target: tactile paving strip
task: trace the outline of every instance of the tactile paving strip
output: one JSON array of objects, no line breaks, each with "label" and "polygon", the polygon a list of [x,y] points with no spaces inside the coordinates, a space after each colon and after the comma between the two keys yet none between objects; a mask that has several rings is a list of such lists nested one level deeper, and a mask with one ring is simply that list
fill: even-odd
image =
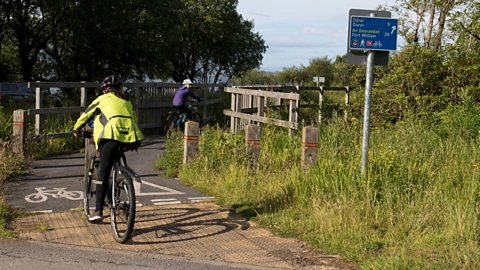
[{"label": "tactile paving strip", "polygon": [[232,214],[228,209],[222,208],[213,203],[196,203],[142,207],[137,208],[136,222],[132,239],[125,245],[116,243],[113,238],[110,226],[110,219],[107,214],[101,224],[88,224],[81,210],[75,210],[66,212],[35,214],[17,219],[13,225],[20,238],[72,245],[108,248],[129,251],[140,251],[191,258],[195,258],[284,269],[352,269],[351,265],[345,263],[335,256],[328,256],[306,249],[304,244],[298,240],[273,236],[268,230],[260,228],[243,218]]}]

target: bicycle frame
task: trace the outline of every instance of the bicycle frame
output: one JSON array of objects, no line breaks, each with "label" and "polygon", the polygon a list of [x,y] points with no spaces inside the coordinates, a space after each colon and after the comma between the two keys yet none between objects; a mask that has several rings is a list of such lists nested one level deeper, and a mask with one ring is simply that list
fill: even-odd
[{"label": "bicycle frame", "polygon": [[[121,174],[123,172],[127,173],[128,176],[134,181],[140,183],[142,183],[140,176],[127,165],[126,157],[124,153],[122,152],[120,156],[116,162],[114,164],[113,169],[112,167],[113,173],[111,188],[112,198],[114,198],[116,179],[117,174]],[[113,207],[117,207],[115,199],[112,201]]]},{"label": "bicycle frame", "polygon": [[129,167],[127,163],[125,154],[123,153],[122,153],[118,161],[117,163],[116,161],[117,166],[120,166],[128,175],[130,177],[135,181],[141,183],[142,183],[142,181],[140,177],[134,170]]}]

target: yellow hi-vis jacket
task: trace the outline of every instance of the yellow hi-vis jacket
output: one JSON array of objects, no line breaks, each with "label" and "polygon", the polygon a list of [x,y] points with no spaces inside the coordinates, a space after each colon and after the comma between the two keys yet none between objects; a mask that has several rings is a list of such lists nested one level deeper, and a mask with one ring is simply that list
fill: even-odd
[{"label": "yellow hi-vis jacket", "polygon": [[99,147],[99,142],[103,139],[110,139],[125,143],[133,143],[144,139],[144,137],[138,126],[136,117],[132,103],[117,96],[111,92],[102,95],[95,99],[79,117],[74,126],[74,130],[79,130],[95,116],[93,137],[95,141],[96,149]]}]

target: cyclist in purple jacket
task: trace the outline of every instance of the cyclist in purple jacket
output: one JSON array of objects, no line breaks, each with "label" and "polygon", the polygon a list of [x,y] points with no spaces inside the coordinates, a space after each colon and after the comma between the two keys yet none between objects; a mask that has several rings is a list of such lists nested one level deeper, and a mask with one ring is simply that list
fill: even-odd
[{"label": "cyclist in purple jacket", "polygon": [[189,79],[185,79],[182,84],[183,84],[176,92],[173,99],[173,107],[181,113],[186,113],[187,117],[187,119],[192,119],[192,115],[190,110],[186,104],[186,100],[188,96],[189,96],[200,102],[201,100],[198,96],[193,93],[190,89],[192,86],[192,81]]}]

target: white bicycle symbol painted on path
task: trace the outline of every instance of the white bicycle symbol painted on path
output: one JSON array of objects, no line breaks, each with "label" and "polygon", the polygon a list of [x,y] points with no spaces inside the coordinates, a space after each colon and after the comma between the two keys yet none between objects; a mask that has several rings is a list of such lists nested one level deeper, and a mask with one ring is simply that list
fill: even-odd
[{"label": "white bicycle symbol painted on path", "polygon": [[31,203],[40,203],[45,201],[49,198],[47,197],[50,196],[56,199],[61,198],[65,198],[71,200],[79,200],[83,199],[83,192],[81,191],[67,191],[67,188],[55,188],[47,190],[46,187],[40,187],[38,188],[34,188],[38,191],[35,193],[30,194],[26,196],[25,195],[25,200]]}]

